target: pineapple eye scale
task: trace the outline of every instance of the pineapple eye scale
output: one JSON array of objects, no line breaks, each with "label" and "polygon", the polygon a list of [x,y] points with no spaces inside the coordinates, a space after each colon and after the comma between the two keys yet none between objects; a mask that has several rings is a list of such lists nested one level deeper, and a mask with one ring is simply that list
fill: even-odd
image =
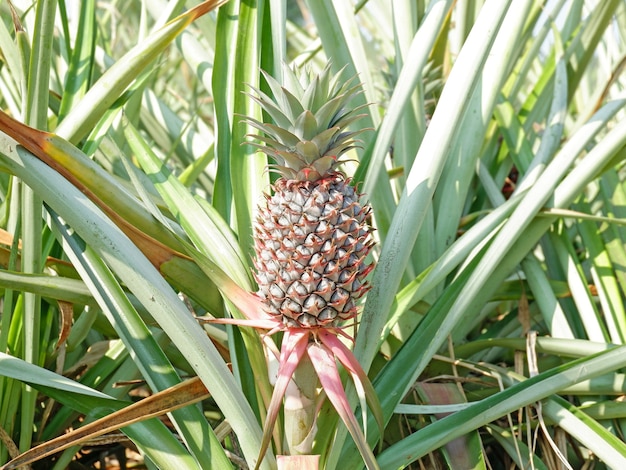
[{"label": "pineapple eye scale", "polygon": [[301,282],[297,281],[293,282],[287,291],[288,295],[294,295],[305,296],[309,293],[308,292],[306,288]]},{"label": "pineapple eye scale", "polygon": [[327,307],[321,311],[318,317],[319,319],[324,321],[329,320],[333,320],[337,317],[338,313],[336,310],[330,307]]},{"label": "pineapple eye scale", "polygon": [[284,293],[280,287],[275,284],[272,284],[269,289],[270,294],[274,297],[277,298],[283,298],[285,297]]}]

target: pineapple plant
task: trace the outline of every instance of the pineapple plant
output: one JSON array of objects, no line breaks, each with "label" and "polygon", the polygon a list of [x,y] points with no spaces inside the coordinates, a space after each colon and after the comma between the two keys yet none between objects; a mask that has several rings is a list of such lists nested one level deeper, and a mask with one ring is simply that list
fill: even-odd
[{"label": "pineapple plant", "polygon": [[264,74],[274,98],[255,88],[250,96],[274,122],[261,122],[249,117],[244,119],[261,133],[250,143],[274,159],[268,168],[279,175],[272,187],[273,195],[266,195],[253,228],[255,255],[254,263],[259,311],[248,307],[242,311],[248,319],[215,319],[216,322],[252,326],[269,332],[284,331],[280,352],[270,340],[264,342],[278,360],[277,378],[267,411],[258,463],[266,453],[283,398],[288,397],[292,408],[285,411],[285,428],[294,431],[286,436],[289,453],[307,456],[312,451],[320,400],[328,398],[352,436],[368,469],[378,468],[375,458],[355,417],[342,384],[337,362],[341,363],[355,383],[363,411],[368,404],[382,435],[383,421],[379,400],[366,374],[350,350],[337,336],[352,339],[343,329],[357,314],[357,301],[369,290],[366,277],[374,265],[366,260],[373,244],[368,219],[370,207],[339,168],[341,156],[356,146],[355,136],[365,130],[348,131],[347,127],[360,118],[359,107],[351,109],[347,105],[360,92],[360,85],[353,84],[354,79],[341,82],[342,70],[333,76],[329,65],[316,76],[304,74],[300,77],[287,67],[284,72],[285,87],[271,76]]},{"label": "pineapple plant", "polygon": [[352,80],[341,83],[341,73],[333,76],[328,65],[320,74],[311,79],[306,74],[302,84],[288,67],[285,72],[293,87],[293,94],[266,73],[265,77],[273,92],[274,100],[256,88],[252,97],[277,124],[263,123],[249,118],[248,122],[265,135],[256,137],[260,143],[252,143],[276,161],[269,167],[280,175],[273,187],[273,193],[260,208],[254,231],[256,280],[259,287],[258,294],[263,300],[267,313],[280,319],[288,327],[311,328],[333,326],[356,315],[356,301],[367,291],[367,284],[364,279],[374,266],[365,262],[372,243],[366,218],[370,211],[369,205],[361,203],[361,196],[342,172],[337,169],[340,156],[355,146],[355,135],[364,130],[345,131],[350,124],[361,117],[357,109],[350,109],[346,106],[359,91],[359,86],[352,86]]}]

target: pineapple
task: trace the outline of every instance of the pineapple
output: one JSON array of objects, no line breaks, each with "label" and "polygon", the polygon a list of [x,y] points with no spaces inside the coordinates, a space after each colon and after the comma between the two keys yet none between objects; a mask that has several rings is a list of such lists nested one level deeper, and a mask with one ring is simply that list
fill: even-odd
[{"label": "pineapple", "polygon": [[300,79],[286,66],[285,77],[289,90],[267,74],[266,79],[274,96],[274,100],[256,88],[251,96],[273,120],[275,124],[264,123],[248,118],[250,125],[263,132],[263,136],[254,136],[260,143],[251,143],[276,161],[269,169],[280,174],[273,186],[273,195],[267,195],[254,225],[255,261],[255,276],[266,312],[289,328],[335,327],[341,322],[356,316],[356,302],[369,288],[364,279],[373,267],[365,261],[372,244],[367,219],[371,207],[361,201],[361,196],[342,172],[337,169],[342,154],[355,147],[355,135],[363,131],[349,132],[345,128],[364,115],[358,113],[359,108],[350,109],[346,106],[359,91],[361,86],[340,82],[342,71],[333,76],[328,65],[319,75],[311,78],[304,74]]}]

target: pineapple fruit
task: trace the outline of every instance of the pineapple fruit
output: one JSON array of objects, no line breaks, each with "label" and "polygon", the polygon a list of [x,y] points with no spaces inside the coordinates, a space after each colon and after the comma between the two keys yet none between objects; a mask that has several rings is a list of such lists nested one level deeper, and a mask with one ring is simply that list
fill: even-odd
[{"label": "pineapple fruit", "polygon": [[345,128],[364,115],[346,106],[360,91],[360,85],[340,81],[342,72],[332,76],[329,65],[320,74],[312,78],[306,75],[299,78],[285,66],[285,88],[269,75],[264,75],[275,99],[257,89],[250,95],[273,120],[274,124],[264,123],[248,118],[247,123],[264,133],[253,144],[275,161],[270,170],[280,174],[273,186],[273,195],[267,195],[254,226],[256,280],[259,286],[258,295],[263,301],[266,312],[290,328],[334,327],[357,314],[355,301],[367,291],[368,286],[364,279],[374,266],[364,261],[373,244],[367,219],[371,207],[361,201],[361,196],[342,172],[337,169],[342,154],[355,147],[355,135],[363,131],[348,132]]}]

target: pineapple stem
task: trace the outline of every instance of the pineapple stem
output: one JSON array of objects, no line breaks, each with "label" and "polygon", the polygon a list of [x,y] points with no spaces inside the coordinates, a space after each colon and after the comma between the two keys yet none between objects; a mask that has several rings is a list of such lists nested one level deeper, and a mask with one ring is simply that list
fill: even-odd
[{"label": "pineapple stem", "polygon": [[299,456],[278,456],[277,459],[278,470],[319,470],[319,455],[301,455]]},{"label": "pineapple stem", "polygon": [[308,355],[304,355],[293,375],[285,395],[284,417],[285,421],[285,436],[288,450],[290,455],[307,455],[311,453],[316,431],[315,425],[316,411],[316,398],[319,385],[319,380]]}]

